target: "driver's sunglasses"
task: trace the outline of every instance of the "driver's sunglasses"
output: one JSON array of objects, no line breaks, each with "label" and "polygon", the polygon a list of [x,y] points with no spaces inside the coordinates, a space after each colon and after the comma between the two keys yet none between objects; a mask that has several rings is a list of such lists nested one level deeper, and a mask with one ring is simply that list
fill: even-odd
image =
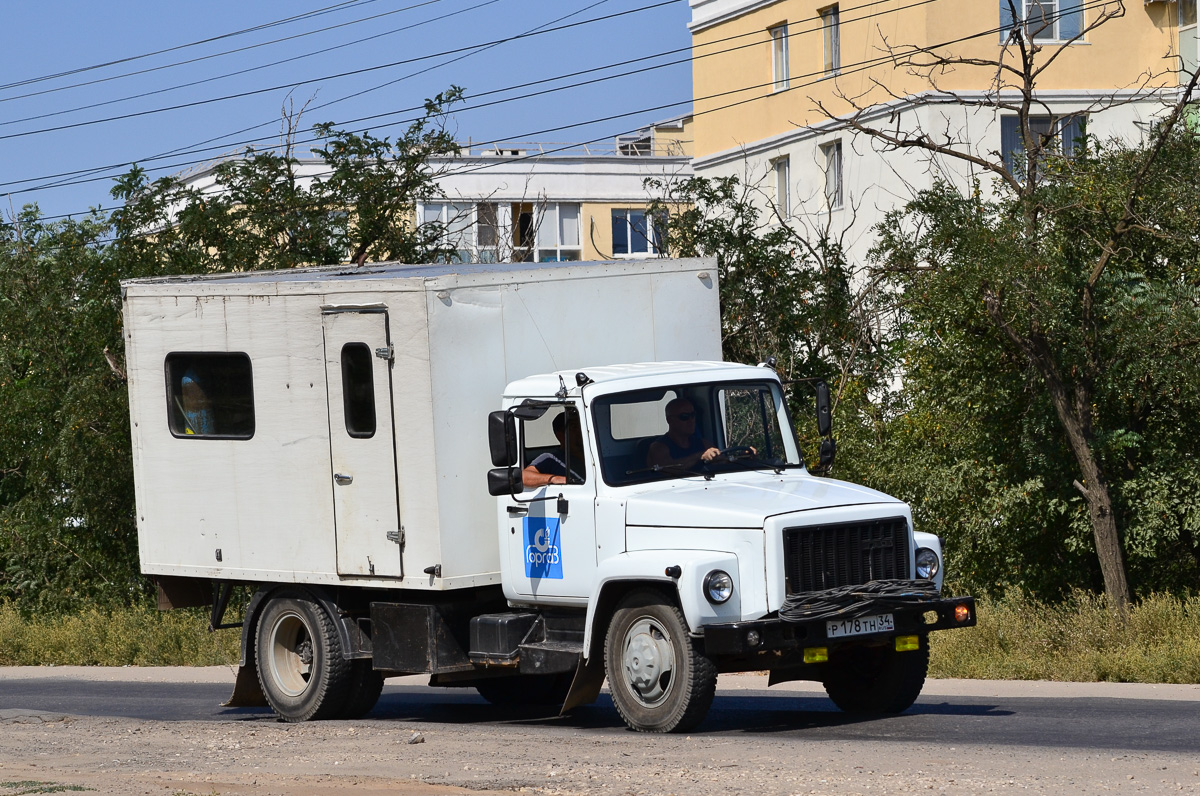
[{"label": "driver's sunglasses", "polygon": [[679,420],[684,421],[693,420],[696,416],[696,412],[686,412],[680,413],[674,416]]}]

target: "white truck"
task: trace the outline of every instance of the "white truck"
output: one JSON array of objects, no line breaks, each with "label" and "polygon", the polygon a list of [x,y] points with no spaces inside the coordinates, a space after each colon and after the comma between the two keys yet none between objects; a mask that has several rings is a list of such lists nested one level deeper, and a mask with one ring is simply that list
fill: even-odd
[{"label": "white truck", "polygon": [[[210,605],[212,627],[242,627],[242,655],[233,704],[268,704],[286,721],[363,716],[374,706],[386,676],[427,672],[432,686],[472,686],[493,703],[575,706],[596,700],[606,676],[614,704],[631,729],[684,732],[704,719],[720,672],[770,670],[771,680],[816,679],[843,710],[897,713],[913,703],[925,682],[929,632],[975,624],[975,606],[970,597],[942,598],[941,541],[914,529],[908,505],[879,492],[812,474],[801,458],[783,384],[773,368],[721,362],[718,286],[713,261],[658,259],[628,262],[464,265],[385,265],[130,280],[122,283],[141,569],[158,583],[160,608]],[[832,457],[827,390],[818,385],[816,405],[826,467]],[[241,623],[222,624],[238,586],[250,586]]]}]

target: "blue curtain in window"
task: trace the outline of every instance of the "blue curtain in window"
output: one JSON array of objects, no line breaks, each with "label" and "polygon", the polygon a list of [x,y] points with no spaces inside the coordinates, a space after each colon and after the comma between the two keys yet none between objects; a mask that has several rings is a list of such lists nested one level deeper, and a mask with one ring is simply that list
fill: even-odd
[{"label": "blue curtain in window", "polygon": [[1015,6],[1019,12],[1021,10],[1022,0],[1011,0],[1012,6],[1009,0],[999,0],[1000,18],[1000,37],[1002,41],[1006,41],[1015,25],[1012,5]]},{"label": "blue curtain in window", "polygon": [[1083,137],[1086,132],[1086,116],[1080,115],[1061,120],[1061,130],[1062,136],[1061,140],[1062,154],[1072,158],[1076,153],[1077,149],[1082,150],[1083,144]]},{"label": "blue curtain in window", "polygon": [[1083,26],[1082,0],[1059,0],[1059,40],[1069,40],[1080,34]]},{"label": "blue curtain in window", "polygon": [[1019,132],[1018,117],[1014,115],[1003,115],[1001,119],[1001,153],[1003,157],[1005,168],[1012,174],[1014,166],[1014,154],[1023,151],[1023,143]]},{"label": "blue curtain in window", "polygon": [[629,244],[628,225],[625,211],[612,211],[612,228],[613,254],[630,254]]}]

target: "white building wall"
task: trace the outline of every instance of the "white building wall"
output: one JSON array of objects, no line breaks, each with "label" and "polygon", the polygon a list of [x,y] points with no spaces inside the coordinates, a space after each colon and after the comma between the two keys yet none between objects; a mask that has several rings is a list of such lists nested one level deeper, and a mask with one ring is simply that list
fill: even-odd
[{"label": "white building wall", "polygon": [[[962,160],[914,149],[888,151],[883,142],[847,129],[837,120],[803,128],[693,161],[697,177],[736,176],[747,184],[759,186],[760,205],[773,215],[774,190],[772,164],[784,156],[790,162],[790,224],[801,233],[828,229],[830,236],[842,239],[851,265],[862,266],[876,238],[875,229],[889,211],[901,207],[940,178],[967,192],[976,178],[985,192],[993,190],[998,179],[993,173]],[[924,131],[936,140],[971,142],[972,152],[993,161],[999,159],[1002,115],[997,109],[945,104],[918,104],[906,102],[877,107],[863,122],[886,130]],[[1100,139],[1138,140],[1166,107],[1159,97],[1118,97],[1122,103],[1088,115],[1087,134]],[[820,147],[842,141],[843,206],[830,211],[825,198],[825,158]],[[1097,96],[1083,92],[1065,92],[1041,96],[1051,116],[1065,116],[1098,104]]]}]

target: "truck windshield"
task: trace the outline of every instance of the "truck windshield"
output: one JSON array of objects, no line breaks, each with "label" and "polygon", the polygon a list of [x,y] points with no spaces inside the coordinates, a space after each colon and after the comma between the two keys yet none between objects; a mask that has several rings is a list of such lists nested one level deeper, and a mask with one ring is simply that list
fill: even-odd
[{"label": "truck windshield", "polygon": [[741,381],[682,385],[617,393],[600,397],[592,405],[604,480],[612,486],[717,473],[804,466],[779,384],[771,381]]}]

